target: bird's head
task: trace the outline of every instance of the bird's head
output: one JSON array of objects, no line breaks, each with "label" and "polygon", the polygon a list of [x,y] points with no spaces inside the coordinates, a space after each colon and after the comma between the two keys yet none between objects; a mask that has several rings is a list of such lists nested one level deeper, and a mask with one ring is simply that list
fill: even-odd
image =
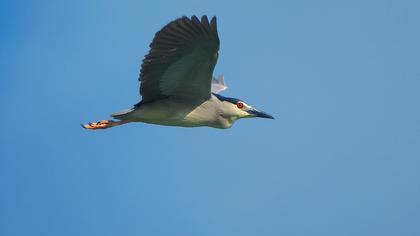
[{"label": "bird's head", "polygon": [[258,117],[263,118],[274,119],[274,117],[268,114],[253,107],[242,100],[234,98],[230,98],[222,96],[218,94],[214,94],[222,103],[222,107],[223,107],[221,116],[225,116],[224,118],[230,119],[234,121],[241,118],[253,118]]}]

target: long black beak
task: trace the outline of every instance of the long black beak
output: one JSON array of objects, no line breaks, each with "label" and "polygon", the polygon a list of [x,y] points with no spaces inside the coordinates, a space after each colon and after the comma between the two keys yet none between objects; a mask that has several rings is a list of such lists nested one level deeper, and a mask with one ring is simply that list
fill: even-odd
[{"label": "long black beak", "polygon": [[262,111],[257,110],[253,108],[252,108],[247,111],[247,112],[253,116],[255,117],[266,118],[270,119],[274,119],[274,117]]}]

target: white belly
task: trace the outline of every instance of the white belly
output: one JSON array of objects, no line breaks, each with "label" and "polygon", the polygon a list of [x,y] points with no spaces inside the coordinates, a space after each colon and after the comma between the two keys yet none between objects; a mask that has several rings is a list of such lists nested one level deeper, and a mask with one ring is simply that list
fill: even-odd
[{"label": "white belly", "polygon": [[212,95],[212,98],[201,103],[195,104],[191,104],[177,100],[169,99],[160,100],[152,103],[143,104],[138,108],[134,110],[130,115],[130,119],[135,121],[161,125],[189,127],[206,126],[217,128],[229,128],[232,124],[224,119],[219,115],[220,113],[217,109],[217,103],[220,101]]}]

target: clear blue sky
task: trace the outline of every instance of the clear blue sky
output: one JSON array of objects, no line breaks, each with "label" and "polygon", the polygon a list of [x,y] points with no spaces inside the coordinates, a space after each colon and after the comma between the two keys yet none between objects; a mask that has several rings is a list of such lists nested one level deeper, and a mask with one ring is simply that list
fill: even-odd
[{"label": "clear blue sky", "polygon": [[[223,0],[203,1],[71,1],[42,0],[38,1],[1,1],[0,6],[0,235],[48,236],[101,235],[195,236],[314,235],[329,236],[420,235],[420,3],[416,1],[227,1]],[[206,128],[182,128],[132,124],[97,132],[81,129],[79,123],[107,118],[110,113],[129,107],[140,100],[137,80],[140,63],[155,32],[168,22],[181,15],[217,15],[221,42],[221,51],[215,74],[224,74],[230,88],[222,95],[237,97],[275,116],[276,120],[254,119],[240,120],[229,131]]]}]

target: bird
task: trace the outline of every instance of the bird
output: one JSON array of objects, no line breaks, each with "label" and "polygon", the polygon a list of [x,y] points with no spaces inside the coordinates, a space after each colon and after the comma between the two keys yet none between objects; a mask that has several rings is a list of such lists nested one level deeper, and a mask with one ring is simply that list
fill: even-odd
[{"label": "bird", "polygon": [[228,89],[223,76],[214,77],[213,72],[219,56],[220,41],[218,33],[216,15],[209,20],[207,16],[203,15],[200,20],[197,16],[188,17],[184,16],[173,20],[156,33],[150,45],[150,49],[142,61],[139,79],[141,100],[131,108],[109,115],[114,119],[82,124],[83,128],[91,130],[105,129],[133,122],[141,122],[151,124],[168,126],[195,127],[205,126],[214,128],[225,129],[230,128],[238,119],[256,117],[274,119],[274,117],[253,107],[242,100],[223,96],[218,93]]}]

